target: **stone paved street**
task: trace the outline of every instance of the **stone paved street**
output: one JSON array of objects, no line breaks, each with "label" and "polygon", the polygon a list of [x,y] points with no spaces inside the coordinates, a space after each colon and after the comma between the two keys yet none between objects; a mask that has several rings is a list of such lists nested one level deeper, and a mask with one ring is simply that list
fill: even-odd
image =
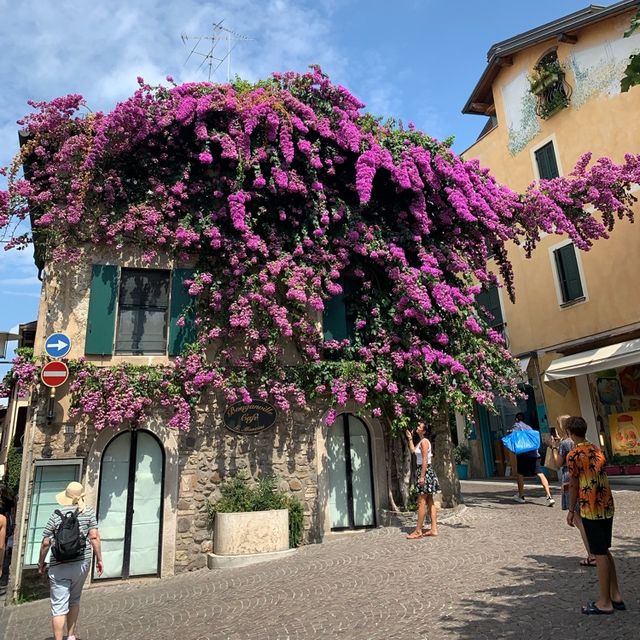
[{"label": "stone paved street", "polygon": [[[638,534],[640,491],[616,490],[615,552],[628,611],[598,618],[580,615],[580,603],[596,595],[596,570],[577,566],[583,554],[578,532],[567,527],[560,507],[546,508],[540,489],[529,489],[530,503],[521,506],[510,499],[514,489],[508,485],[463,483],[468,507],[442,526],[440,537],[408,542],[399,528],[389,528],[342,536],[320,545],[308,546],[283,561],[230,570],[201,571],[159,581],[133,582],[89,589],[84,593],[80,630],[81,640],[127,640],[300,639],[325,638],[363,639],[414,638],[443,639],[588,639],[635,640],[640,636],[640,540]],[[6,639],[43,640],[50,637],[47,600],[4,609],[0,625],[6,625]]]}]

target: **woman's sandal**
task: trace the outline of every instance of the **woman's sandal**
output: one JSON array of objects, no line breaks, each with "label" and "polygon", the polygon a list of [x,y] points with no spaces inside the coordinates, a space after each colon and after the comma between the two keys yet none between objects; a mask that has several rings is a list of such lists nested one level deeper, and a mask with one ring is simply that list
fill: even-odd
[{"label": "woman's sandal", "polygon": [[422,533],[417,531],[414,531],[406,536],[407,539],[411,539],[411,540],[415,539],[419,539],[422,537]]},{"label": "woman's sandal", "polygon": [[424,538],[425,537],[434,537],[439,535],[436,531],[435,533],[430,530],[427,530],[426,532],[422,534]]},{"label": "woman's sandal", "polygon": [[588,615],[609,615],[614,613],[615,609],[613,608],[610,610],[605,610],[598,608],[595,602],[591,602],[586,605],[582,607],[582,613]]},{"label": "woman's sandal", "polygon": [[596,559],[591,557],[587,557],[587,558],[581,560],[579,564],[584,567],[595,567],[597,566]]}]

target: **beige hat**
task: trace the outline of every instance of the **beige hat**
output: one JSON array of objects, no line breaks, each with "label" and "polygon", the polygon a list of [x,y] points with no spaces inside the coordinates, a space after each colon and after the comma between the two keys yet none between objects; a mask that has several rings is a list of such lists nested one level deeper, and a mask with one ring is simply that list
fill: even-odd
[{"label": "beige hat", "polygon": [[85,494],[84,487],[79,483],[74,481],[69,483],[64,491],[59,493],[55,497],[57,502],[62,506],[77,506],[79,511],[80,512],[84,511],[85,507],[84,498]]}]

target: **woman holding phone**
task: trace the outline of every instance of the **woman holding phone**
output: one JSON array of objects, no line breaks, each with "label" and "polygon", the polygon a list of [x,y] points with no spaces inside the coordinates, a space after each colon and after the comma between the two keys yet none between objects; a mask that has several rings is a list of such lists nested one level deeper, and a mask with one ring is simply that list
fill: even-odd
[{"label": "woman holding phone", "polygon": [[[571,416],[565,415],[557,417],[557,428],[551,430],[551,448],[554,461],[561,475],[562,495],[562,510],[569,510],[569,485],[570,479],[568,469],[566,465],[566,458],[568,454],[575,446],[566,429],[566,420]],[[580,565],[585,567],[589,566],[596,567],[596,562],[595,557],[591,554],[581,518],[579,510],[574,513],[574,524],[580,532],[587,554],[586,558],[580,560]]]},{"label": "woman holding phone", "polygon": [[[416,529],[405,537],[409,539],[416,539],[426,536],[438,536],[437,521],[437,510],[434,500],[434,494],[440,490],[438,480],[432,466],[432,446],[426,435],[426,426],[423,422],[419,422],[413,434],[410,430],[405,431],[411,453],[415,455],[417,464],[415,484],[418,506]],[[429,509],[431,524],[431,528],[423,534],[422,527],[425,519],[427,508]]]}]

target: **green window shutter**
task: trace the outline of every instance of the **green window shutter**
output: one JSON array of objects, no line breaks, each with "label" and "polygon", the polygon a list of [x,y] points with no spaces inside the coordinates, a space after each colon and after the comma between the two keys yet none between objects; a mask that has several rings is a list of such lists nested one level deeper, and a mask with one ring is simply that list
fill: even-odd
[{"label": "green window shutter", "polygon": [[[500,304],[498,288],[495,285],[481,291],[476,297],[476,303],[482,316],[489,325],[494,328],[503,325],[504,321]],[[494,318],[489,318],[484,311],[485,309]]]},{"label": "green window shutter", "polygon": [[340,341],[349,337],[347,322],[345,299],[344,293],[335,296],[326,301],[323,316],[323,331],[325,340],[336,340]]},{"label": "green window shutter", "polygon": [[574,244],[567,244],[554,252],[563,302],[568,302],[583,297],[584,294],[581,282]]},{"label": "green window shutter", "polygon": [[85,343],[85,355],[112,355],[113,347],[118,290],[119,268],[114,265],[93,265],[92,272],[89,307]]},{"label": "green window shutter", "polygon": [[559,176],[558,168],[554,149],[553,142],[550,142],[539,149],[535,151],[535,156],[540,179],[552,179]]},{"label": "green window shutter", "polygon": [[[182,283],[186,279],[191,279],[194,274],[194,269],[174,269],[171,276],[171,292],[169,326],[168,355],[173,356],[180,355],[186,345],[195,341],[196,335],[194,320],[194,314],[192,306],[192,298],[188,292],[188,288]],[[178,326],[177,321],[181,316],[185,316],[185,326]]]}]

